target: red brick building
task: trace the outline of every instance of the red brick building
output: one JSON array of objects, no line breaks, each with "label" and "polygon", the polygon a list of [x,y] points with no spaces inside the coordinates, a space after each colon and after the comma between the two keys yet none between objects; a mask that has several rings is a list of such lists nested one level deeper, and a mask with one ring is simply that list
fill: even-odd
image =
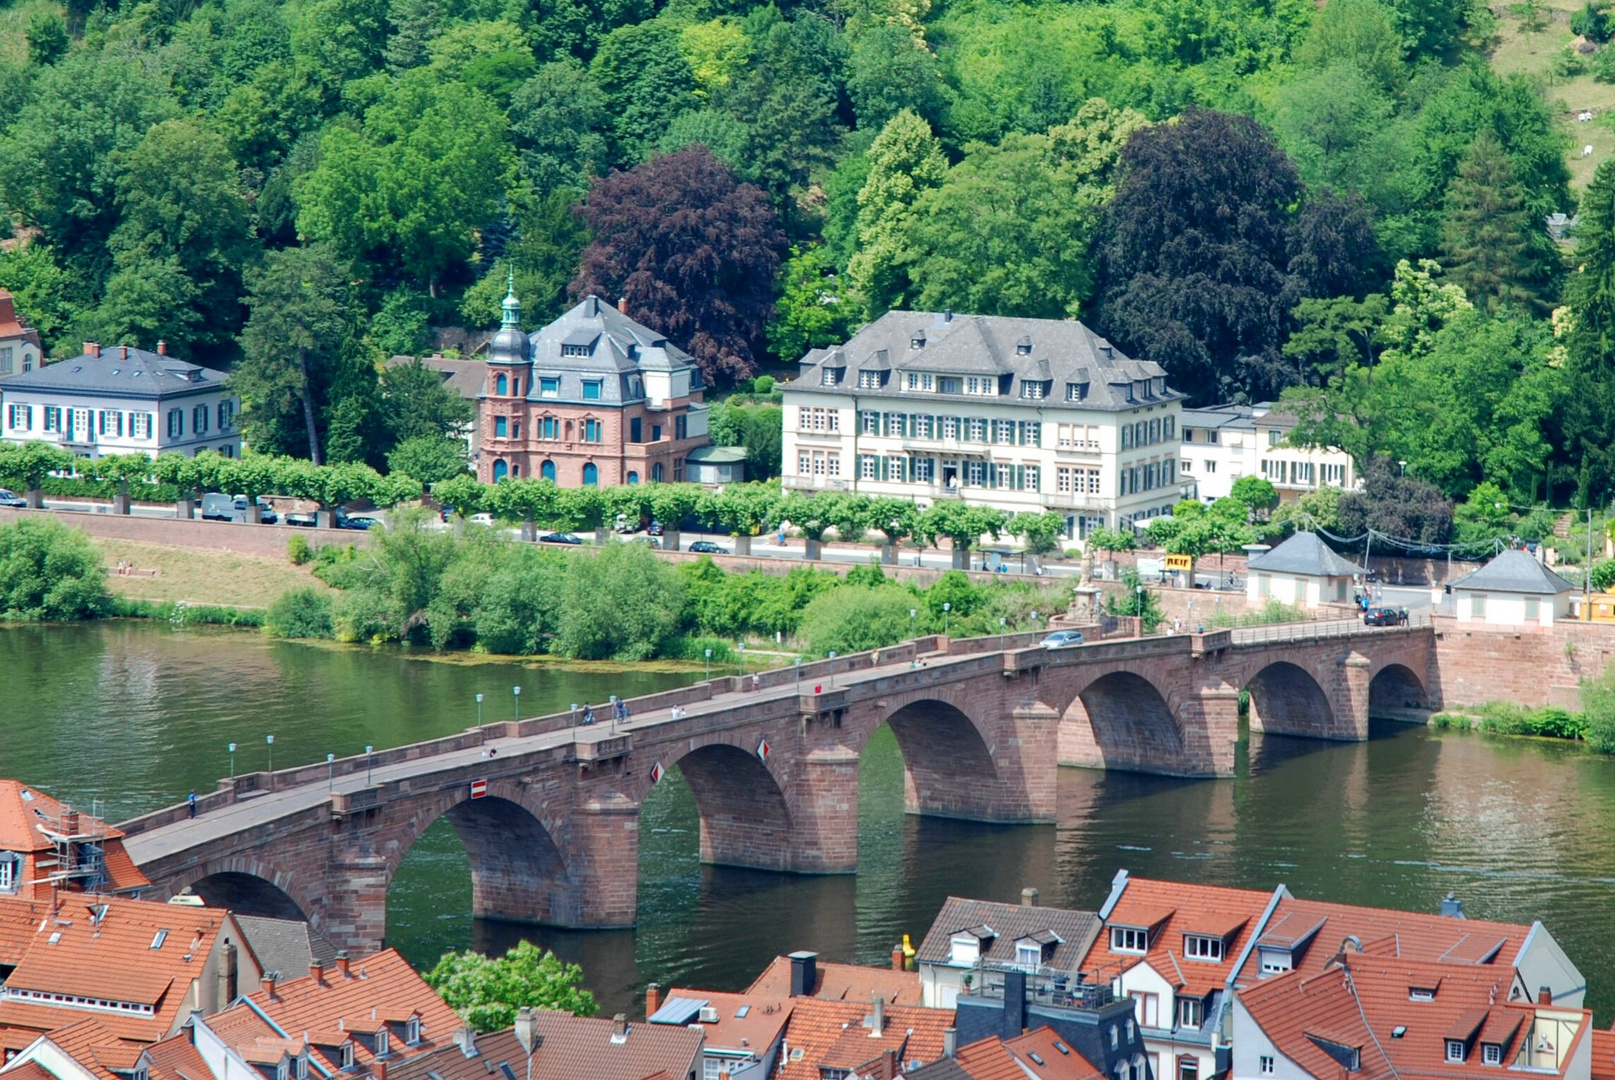
[{"label": "red brick building", "polygon": [[688,452],[710,444],[700,371],[691,357],[662,337],[592,295],[532,336],[519,330],[520,306],[513,293],[505,299],[503,325],[491,343],[486,381],[479,403],[480,452],[477,462],[478,478],[487,484],[509,477],[542,477],[565,487],[684,481]]}]

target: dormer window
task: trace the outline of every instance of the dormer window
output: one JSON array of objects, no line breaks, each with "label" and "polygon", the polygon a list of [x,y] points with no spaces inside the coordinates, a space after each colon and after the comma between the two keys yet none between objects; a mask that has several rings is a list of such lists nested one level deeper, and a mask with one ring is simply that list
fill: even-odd
[{"label": "dormer window", "polygon": [[19,854],[14,852],[0,852],[0,892],[15,892],[19,888],[22,874],[23,857]]},{"label": "dormer window", "polygon": [[1184,952],[1186,957],[1190,959],[1209,961],[1221,961],[1223,957],[1223,939],[1208,935],[1184,934]]},{"label": "dormer window", "polygon": [[411,1046],[418,1045],[421,1040],[421,1022],[419,1017],[411,1016],[406,1023],[406,1043]]},{"label": "dormer window", "polygon": [[1465,1047],[1463,1041],[1454,1039],[1446,1039],[1445,1044],[1445,1060],[1449,1063],[1463,1063],[1465,1056]]},{"label": "dormer window", "polygon": [[388,1028],[382,1027],[376,1032],[375,1047],[375,1053],[377,1057],[386,1057],[390,1052],[389,1042],[390,1043]]},{"label": "dormer window", "polygon": [[929,373],[911,373],[907,374],[907,389],[911,391],[918,391],[929,392],[935,390],[935,377]]},{"label": "dormer window", "polygon": [[590,351],[588,346],[579,344],[563,344],[561,347],[561,355],[564,357],[586,357],[590,355]]},{"label": "dormer window", "polygon": [[1089,383],[1068,383],[1066,389],[1066,400],[1069,402],[1079,402],[1085,399],[1088,393]]},{"label": "dormer window", "polygon": [[1427,1002],[1435,1001],[1436,991],[1436,987],[1430,986],[1428,987],[1410,987],[1408,997],[1409,1001]]},{"label": "dormer window", "polygon": [[299,1080],[307,1080],[309,1073],[309,1060],[306,1052],[296,1059],[296,1075]]},{"label": "dormer window", "polygon": [[1482,1060],[1484,1065],[1493,1066],[1500,1066],[1502,1059],[1502,1046],[1498,1044],[1487,1043],[1482,1045],[1483,1053]]},{"label": "dormer window", "polygon": [[289,1058],[283,1056],[276,1067],[276,1080],[290,1080]]},{"label": "dormer window", "polygon": [[355,1054],[353,1045],[350,1040],[349,1042],[344,1042],[341,1048],[341,1067],[344,1069],[353,1069],[355,1066]]},{"label": "dormer window", "polygon": [[1115,926],[1110,929],[1110,950],[1114,952],[1142,954],[1148,951],[1148,930],[1143,928]]},{"label": "dormer window", "polygon": [[839,380],[840,369],[829,367],[825,367],[822,372],[821,384],[827,386],[833,386],[839,384]]},{"label": "dormer window", "polygon": [[861,371],[859,374],[859,387],[865,389],[875,389],[881,387],[880,374],[878,371]]},{"label": "dormer window", "polygon": [[1200,1028],[1203,1022],[1203,1003],[1199,998],[1183,997],[1178,1000],[1178,1019],[1180,1027],[1196,1029]]},{"label": "dormer window", "polygon": [[961,934],[953,937],[950,941],[950,963],[956,965],[974,964],[980,959],[981,949],[981,942],[972,934]]},{"label": "dormer window", "polygon": [[1291,970],[1293,965],[1291,953],[1287,950],[1269,949],[1260,949],[1259,953],[1260,957],[1260,970],[1263,975],[1276,974],[1287,972]]},{"label": "dormer window", "polygon": [[1021,396],[1027,399],[1042,400],[1045,396],[1045,384],[1040,381],[1022,381]]},{"label": "dormer window", "polygon": [[926,339],[922,334],[911,338],[911,350],[918,350],[924,347]]},{"label": "dormer window", "polygon": [[1034,942],[1021,941],[1016,944],[1016,961],[1017,965],[1029,971],[1034,971],[1040,966],[1042,958],[1042,951],[1041,946]]},{"label": "dormer window", "polygon": [[1029,355],[1032,350],[1032,343],[1029,337],[1023,337],[1017,344],[1016,349],[1017,355]]}]

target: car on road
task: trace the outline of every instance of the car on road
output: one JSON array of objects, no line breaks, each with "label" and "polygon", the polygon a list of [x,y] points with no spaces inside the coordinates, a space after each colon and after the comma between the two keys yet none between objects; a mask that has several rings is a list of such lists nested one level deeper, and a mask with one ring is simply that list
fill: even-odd
[{"label": "car on road", "polygon": [[[245,522],[247,513],[252,504],[244,495],[232,496],[220,493],[205,493],[202,497],[200,509],[202,520],[211,520]],[[279,519],[272,506],[262,497],[258,497],[257,502],[261,524],[276,524]]]},{"label": "car on road", "polygon": [[730,553],[729,549],[710,541],[697,541],[690,544],[688,550],[693,553],[714,554],[726,555]]},{"label": "car on road", "polygon": [[383,520],[379,516],[364,513],[351,515],[338,510],[336,517],[336,527],[345,529],[366,530],[383,527]]},{"label": "car on road", "polygon": [[648,536],[659,537],[664,535],[665,530],[663,525],[660,521],[652,520],[649,525],[646,531]]},{"label": "car on road", "polygon": [[495,526],[496,522],[493,515],[485,512],[473,514],[467,519],[469,523],[490,527]]},{"label": "car on road", "polygon": [[1363,620],[1365,625],[1372,626],[1393,626],[1400,625],[1404,620],[1402,614],[1398,609],[1387,607],[1371,607],[1364,612]]},{"label": "car on road", "polygon": [[309,528],[315,527],[317,523],[317,515],[313,512],[290,512],[285,515],[285,523],[289,526]]},{"label": "car on road", "polygon": [[582,539],[572,533],[552,533],[540,536],[540,542],[545,543],[573,545],[583,545]]},{"label": "car on road", "polygon": [[19,497],[15,493],[8,489],[0,488],[0,507],[17,508],[26,508],[28,504],[25,498]]},{"label": "car on road", "polygon": [[1070,630],[1052,632],[1039,642],[1040,647],[1050,650],[1071,647],[1083,644],[1085,639],[1081,632]]}]

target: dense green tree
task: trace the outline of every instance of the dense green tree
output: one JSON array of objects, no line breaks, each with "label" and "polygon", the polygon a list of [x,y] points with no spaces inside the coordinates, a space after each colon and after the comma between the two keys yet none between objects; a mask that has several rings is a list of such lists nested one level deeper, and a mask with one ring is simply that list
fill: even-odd
[{"label": "dense green tree", "polygon": [[[391,364],[381,373],[380,386],[385,424],[394,441],[400,443],[421,438],[458,436],[462,428],[473,419],[475,407],[447,386],[442,375],[417,359]],[[437,479],[417,476],[423,480]]]},{"label": "dense green tree", "polygon": [[602,40],[590,66],[591,76],[605,94],[617,161],[628,162],[638,160],[646,147],[654,144],[675,115],[696,105],[694,74],[679,47],[679,29],[665,19],[616,28]]},{"label": "dense green tree", "polygon": [[249,318],[240,339],[245,356],[233,371],[233,382],[244,401],[243,428],[254,445],[270,453],[304,449],[315,465],[324,460],[321,417],[329,401],[329,391],[343,365],[359,322],[345,267],[332,250],[321,245],[270,253],[262,269],[249,277]]},{"label": "dense green tree", "polygon": [[1435,485],[1404,473],[1398,463],[1387,457],[1374,457],[1362,472],[1363,487],[1360,492],[1348,492],[1341,497],[1339,511],[1341,527],[1354,536],[1372,530],[1400,540],[1433,545],[1445,543],[1451,534],[1453,519],[1453,505]]},{"label": "dense green tree", "polygon": [[66,53],[71,42],[65,22],[55,10],[38,9],[30,16],[25,32],[29,62],[37,67],[53,64]]},{"label": "dense green tree", "polygon": [[104,609],[106,571],[101,553],[84,532],[44,515],[0,527],[0,620],[73,620],[94,617]]},{"label": "dense green tree", "polygon": [[610,544],[594,556],[575,560],[564,586],[556,647],[561,654],[580,659],[642,660],[657,655],[662,643],[674,633],[683,603],[683,582],[674,567],[641,544]]},{"label": "dense green tree", "polygon": [[915,606],[915,595],[896,583],[869,589],[834,589],[816,596],[803,611],[798,631],[799,638],[812,654],[822,656],[832,651],[840,655],[896,644],[911,635],[913,624],[908,612]]},{"label": "dense green tree", "polygon": [[428,984],[477,1031],[485,1034],[511,1028],[519,1008],[563,1010],[578,1016],[592,1016],[596,1009],[594,995],[582,987],[583,973],[577,965],[562,963],[553,953],[544,951],[524,940],[497,959],[472,952],[446,953],[425,977]]},{"label": "dense green tree", "polygon": [[1295,62],[1303,70],[1321,71],[1335,63],[1350,63],[1387,94],[1399,94],[1406,85],[1408,72],[1403,60],[1404,45],[1396,28],[1391,9],[1377,0],[1338,0],[1320,9],[1306,38],[1296,50]]},{"label": "dense green tree", "polygon": [[1562,262],[1543,230],[1537,228],[1526,205],[1523,188],[1514,177],[1512,166],[1499,140],[1490,129],[1483,129],[1471,146],[1447,192],[1444,228],[1445,267],[1451,280],[1462,287],[1472,301],[1494,312],[1501,305],[1515,305],[1544,315],[1557,298]]},{"label": "dense green tree", "polygon": [[1602,161],[1582,197],[1576,258],[1578,265],[1567,281],[1565,300],[1569,316],[1567,390],[1563,423],[1566,456],[1574,472],[1578,500],[1584,504],[1606,501],[1615,490],[1615,160]]},{"label": "dense green tree", "polygon": [[793,247],[781,275],[781,295],[775,306],[774,318],[769,322],[767,332],[771,351],[782,360],[790,362],[800,358],[810,349],[827,347],[846,340],[855,317],[850,299],[845,296],[828,251],[823,245],[811,245],[805,248]]},{"label": "dense green tree", "polygon": [[80,316],[84,284],[59,264],[52,249],[44,243],[33,242],[14,246],[8,250],[0,250],[0,287],[13,293],[16,308],[40,334],[47,352],[63,347],[71,347],[70,330]]},{"label": "dense green tree", "polygon": [[694,356],[708,381],[743,378],[753,373],[771,306],[784,241],[763,191],[743,182],[704,148],[697,146],[669,155],[656,155],[635,169],[595,180],[581,214],[596,238],[584,251],[571,294],[626,298],[631,317],[664,333]]},{"label": "dense green tree", "polygon": [[576,59],[566,58],[543,66],[515,92],[510,108],[511,126],[519,151],[523,169],[538,190],[546,193],[559,188],[584,189],[591,177],[605,174],[610,149],[603,131],[607,125],[608,107],[605,94]]},{"label": "dense green tree", "polygon": [[856,238],[858,246],[847,264],[848,280],[872,317],[912,301],[911,267],[916,254],[908,241],[914,205],[922,191],[939,186],[946,177],[948,167],[939,143],[924,119],[910,110],[903,110],[890,120],[869,149],[869,173],[857,196]]},{"label": "dense green tree", "polygon": [[860,128],[878,131],[901,110],[910,109],[936,127],[943,122],[949,95],[935,56],[923,41],[899,25],[885,25],[873,28],[858,36],[852,47],[847,77],[847,90]]},{"label": "dense green tree", "polygon": [[430,485],[467,473],[468,464],[463,440],[440,435],[422,435],[402,441],[386,455],[389,473],[400,473]]}]

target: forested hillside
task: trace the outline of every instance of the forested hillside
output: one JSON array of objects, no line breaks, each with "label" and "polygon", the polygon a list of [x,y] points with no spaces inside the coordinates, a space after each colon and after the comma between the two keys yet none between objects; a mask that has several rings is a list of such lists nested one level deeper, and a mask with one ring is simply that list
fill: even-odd
[{"label": "forested hillside", "polygon": [[[1081,0],[806,0],[123,0],[122,6],[19,0],[7,9],[0,77],[0,200],[17,226],[0,277],[57,354],[85,339],[152,344],[236,370],[257,449],[380,463],[400,437],[377,360],[424,347],[430,326],[493,326],[511,271],[531,329],[587,291],[628,299],[630,312],[690,348],[719,387],[835,339],[892,305],[1088,320],[1129,352],[1162,362],[1197,403],[1296,394],[1316,433],[1368,455],[1388,455],[1458,499],[1486,480],[1518,504],[1575,492],[1603,498],[1610,483],[1602,320],[1609,278],[1570,287],[1577,308],[1552,321],[1571,265],[1542,228],[1546,214],[1575,212],[1562,134],[1542,86],[1487,65],[1497,18],[1474,0]],[[1610,224],[1615,176],[1599,172],[1584,219]]]}]

